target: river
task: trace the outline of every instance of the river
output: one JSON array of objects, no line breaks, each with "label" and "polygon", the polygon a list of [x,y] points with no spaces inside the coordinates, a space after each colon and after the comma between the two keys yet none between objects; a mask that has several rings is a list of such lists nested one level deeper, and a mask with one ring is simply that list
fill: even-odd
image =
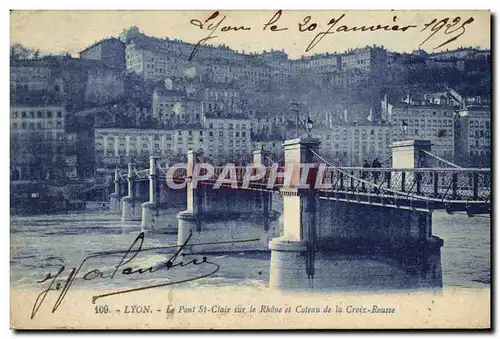
[{"label": "river", "polygon": [[[78,266],[84,257],[96,252],[128,248],[140,231],[140,222],[122,222],[118,215],[100,211],[93,212],[30,216],[12,216],[11,221],[11,282],[13,286],[24,288],[38,287],[36,281],[41,280],[50,272],[55,273],[63,262],[69,268]],[[433,216],[433,233],[443,239],[442,258],[443,286],[464,288],[489,287],[491,277],[490,260],[490,218],[486,216],[478,216],[470,218],[462,214],[450,214],[435,212]],[[210,277],[189,282],[189,286],[212,285],[224,286],[228,285],[255,288],[266,288],[269,277],[269,253],[245,253],[212,255],[209,259],[221,267],[219,271]],[[146,233],[144,247],[174,245],[178,242],[175,234],[162,234]],[[160,253],[151,253],[140,258],[134,262],[145,267],[159,262],[166,257]],[[116,264],[116,258],[97,258],[94,264],[109,270]],[[179,212],[174,210],[161,217],[167,223],[177,224],[175,214]],[[109,281],[92,281],[92,288],[108,286]],[[163,276],[150,276],[148,282],[163,281]],[[138,278],[127,282],[127,286],[131,284],[139,286],[140,282]],[[86,287],[83,281],[76,281],[75,286]],[[188,269],[184,274],[187,278],[191,273]],[[116,283],[126,283],[117,278]],[[243,223],[252,221],[239,221]]]}]

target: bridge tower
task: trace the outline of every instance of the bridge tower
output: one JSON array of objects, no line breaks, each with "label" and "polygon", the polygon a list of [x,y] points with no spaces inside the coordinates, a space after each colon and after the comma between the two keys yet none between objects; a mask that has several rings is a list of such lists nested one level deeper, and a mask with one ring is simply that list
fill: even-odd
[{"label": "bridge tower", "polygon": [[[254,207],[257,212],[256,214],[258,215],[264,226],[264,230],[267,232],[266,237],[262,237],[265,247],[267,247],[270,240],[276,236],[276,225],[271,225],[270,218],[270,213],[272,209],[272,193],[265,190],[255,192],[256,196],[254,200],[255,205]],[[268,167],[272,165],[270,159],[271,152],[264,149],[253,151],[253,165],[262,165]]]},{"label": "bridge tower", "polygon": [[115,169],[114,178],[114,191],[110,196],[110,211],[114,213],[119,213],[121,210],[121,206],[120,202],[121,196],[120,197],[121,192],[120,177],[120,173],[119,169]]},{"label": "bridge tower", "polygon": [[127,177],[128,185],[128,195],[122,198],[122,221],[135,221],[140,220],[141,216],[141,207],[137,200],[136,193],[136,179],[135,168],[134,164],[130,163],[128,165],[128,173]]},{"label": "bridge tower", "polygon": [[286,166],[294,165],[291,174],[290,187],[279,189],[283,199],[284,229],[284,234],[270,241],[269,246],[271,252],[270,275],[269,287],[288,288],[297,288],[308,286],[308,281],[314,274],[314,262],[316,218],[316,196],[313,188],[308,189],[299,188],[301,173],[301,164],[311,164],[314,156],[313,151],[318,151],[320,142],[316,139],[310,138],[306,139],[294,139],[285,141],[284,146]]},{"label": "bridge tower", "polygon": [[142,213],[141,230],[152,230],[156,229],[158,225],[159,209],[159,182],[158,167],[157,169],[159,157],[155,156],[151,156],[149,164],[149,201],[142,203]]},{"label": "bridge tower", "polygon": [[[249,248],[263,250],[268,248],[269,239],[273,238],[276,228],[276,214],[271,209],[270,192],[262,192],[256,189],[243,188],[243,172],[236,173],[237,169],[232,164],[228,164],[222,168],[209,169],[207,164],[200,163],[201,152],[189,150],[187,156],[188,161],[186,179],[187,203],[186,210],[177,214],[178,222],[178,245],[183,245],[189,239],[188,245],[183,249],[183,253],[204,252],[223,252],[244,250]],[[266,152],[258,151],[255,155],[256,163],[266,163]],[[236,178],[230,174],[232,167]],[[252,164],[244,169],[255,168]],[[226,184],[221,183],[226,179]]]},{"label": "bridge tower", "polygon": [[[183,245],[190,235],[194,233],[199,233],[201,230],[202,206],[203,202],[203,191],[197,182],[193,183],[193,176],[196,164],[201,153],[200,151],[188,150],[187,157],[187,171],[186,176],[187,198],[187,205],[186,210],[177,214],[178,222],[178,245]],[[190,251],[191,247],[187,247],[185,251]]]},{"label": "bridge tower", "polygon": [[392,168],[422,168],[427,167],[426,161],[427,157],[420,151],[424,151],[431,152],[431,140],[405,140],[395,142],[391,145],[392,151]]},{"label": "bridge tower", "polygon": [[[440,249],[443,243],[441,239],[432,235],[432,213],[428,210],[362,201],[349,198],[349,194],[371,194],[370,190],[360,191],[349,189],[338,194],[332,191],[330,195],[320,194],[311,184],[297,187],[302,176],[300,164],[311,164],[320,143],[314,139],[296,139],[285,141],[285,163],[294,165],[289,188],[281,188],[280,192],[283,197],[284,221],[284,235],[269,242],[271,257],[269,286],[280,289],[329,288],[376,287],[382,289],[388,289],[403,286],[411,288],[440,288],[442,284]],[[393,149],[393,162],[400,168],[408,168],[406,180],[413,179],[412,169],[421,165],[419,146],[429,147],[429,142],[409,141],[397,145]],[[362,178],[350,178],[352,180],[361,182]]]}]

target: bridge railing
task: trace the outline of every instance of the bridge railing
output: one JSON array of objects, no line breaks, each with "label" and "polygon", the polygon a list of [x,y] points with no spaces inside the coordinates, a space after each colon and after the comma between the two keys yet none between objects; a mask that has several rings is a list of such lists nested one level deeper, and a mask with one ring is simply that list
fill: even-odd
[{"label": "bridge railing", "polygon": [[148,179],[149,171],[149,169],[144,169],[140,170],[135,170],[135,173],[137,180],[146,179]]},{"label": "bridge railing", "polygon": [[332,190],[339,191],[380,193],[387,192],[393,194],[422,196],[445,200],[474,200],[489,201],[491,193],[491,176],[490,169],[425,168],[413,169],[375,168],[345,167],[327,167],[323,180],[323,184],[330,184]]},{"label": "bridge railing", "polygon": [[[221,184],[226,185],[230,182],[235,182],[240,188],[246,180],[249,185],[267,186],[270,181],[273,183],[272,188],[278,187],[284,183],[283,172],[285,172],[285,166],[273,166],[265,168],[265,172],[259,176],[259,168],[250,168],[246,166],[233,166],[229,167],[221,166],[212,166],[213,172],[207,177],[208,171],[205,167],[198,168],[197,176],[204,179],[199,179],[198,182],[209,184],[214,184],[219,180],[225,179]],[[173,177],[180,181],[186,179],[187,172],[185,168],[177,169]],[[234,169],[235,177],[230,173],[228,173]],[[273,172],[275,176],[274,180],[272,180]],[[223,173],[225,169],[227,172]]]},{"label": "bridge railing", "polygon": [[[317,189],[324,191],[349,192],[356,192],[403,197],[407,196],[413,199],[431,199],[443,201],[464,200],[489,202],[491,195],[491,173],[489,168],[476,169],[464,168],[374,168],[352,167],[337,167],[331,166],[326,168],[322,175],[322,180],[317,181],[318,168],[311,169],[307,180],[308,184],[322,183],[322,187]],[[252,179],[250,185],[274,190],[283,187],[285,166],[275,166],[266,167],[265,174],[259,179]],[[223,185],[227,185],[232,176],[229,172],[223,173],[228,167],[213,167],[213,173],[207,178],[208,168],[199,168],[198,176],[204,176],[204,178],[197,181],[207,184],[214,184],[220,179],[225,179]],[[159,175],[161,179],[180,184],[186,180],[187,174],[187,168],[168,168],[159,167]],[[248,166],[234,166],[236,178],[236,184],[241,187],[248,175]],[[134,172],[139,180],[148,178],[149,169]],[[251,171],[252,177],[256,175],[259,169],[255,168]]]},{"label": "bridge railing", "polygon": [[172,170],[172,168],[163,167],[159,167],[159,176],[160,180],[165,180],[168,184],[168,182],[172,182],[175,184],[181,184],[185,182],[187,175],[187,168],[183,167],[177,167]]}]

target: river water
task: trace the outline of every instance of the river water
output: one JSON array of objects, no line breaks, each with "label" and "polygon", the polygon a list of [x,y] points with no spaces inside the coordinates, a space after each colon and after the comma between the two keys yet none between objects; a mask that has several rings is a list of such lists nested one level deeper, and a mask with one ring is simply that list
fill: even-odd
[{"label": "river water", "polygon": [[[13,286],[24,288],[41,288],[37,281],[43,279],[49,272],[55,274],[64,263],[67,275],[71,268],[79,266],[83,258],[96,252],[127,249],[140,232],[140,222],[129,222],[123,223],[118,215],[103,211],[68,214],[29,216],[15,216],[11,218],[11,282]],[[489,287],[490,281],[490,218],[486,216],[478,216],[470,218],[462,214],[451,215],[435,212],[433,216],[433,233],[443,239],[442,258],[443,286],[464,288]],[[216,285],[221,286],[231,285],[257,289],[266,288],[269,278],[269,253],[239,253],[210,255],[210,261],[220,266],[218,271],[206,278],[188,282],[188,286]],[[176,245],[178,237],[174,234],[162,234],[146,233],[143,247],[150,247]],[[112,271],[120,256],[106,256],[89,259],[85,272],[97,267],[102,271]],[[153,266],[165,259],[165,254],[156,251],[134,258],[134,264],[143,267]],[[176,280],[210,273],[214,267],[188,267],[175,275]],[[109,279],[95,279],[90,283],[78,278],[73,286],[85,288],[109,288]],[[144,283],[144,276],[113,279],[113,285],[139,286]],[[175,215],[178,211],[172,210],[161,218],[166,223],[177,224]],[[152,274],[147,277],[149,283],[165,281],[165,276],[160,274]]]}]

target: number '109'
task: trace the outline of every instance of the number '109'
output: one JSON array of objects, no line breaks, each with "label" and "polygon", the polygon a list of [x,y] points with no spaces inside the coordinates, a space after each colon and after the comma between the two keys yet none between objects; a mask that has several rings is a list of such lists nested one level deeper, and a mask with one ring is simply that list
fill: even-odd
[{"label": "number '109'", "polygon": [[107,305],[96,305],[95,308],[95,313],[98,314],[105,314],[109,313],[109,309]]}]

